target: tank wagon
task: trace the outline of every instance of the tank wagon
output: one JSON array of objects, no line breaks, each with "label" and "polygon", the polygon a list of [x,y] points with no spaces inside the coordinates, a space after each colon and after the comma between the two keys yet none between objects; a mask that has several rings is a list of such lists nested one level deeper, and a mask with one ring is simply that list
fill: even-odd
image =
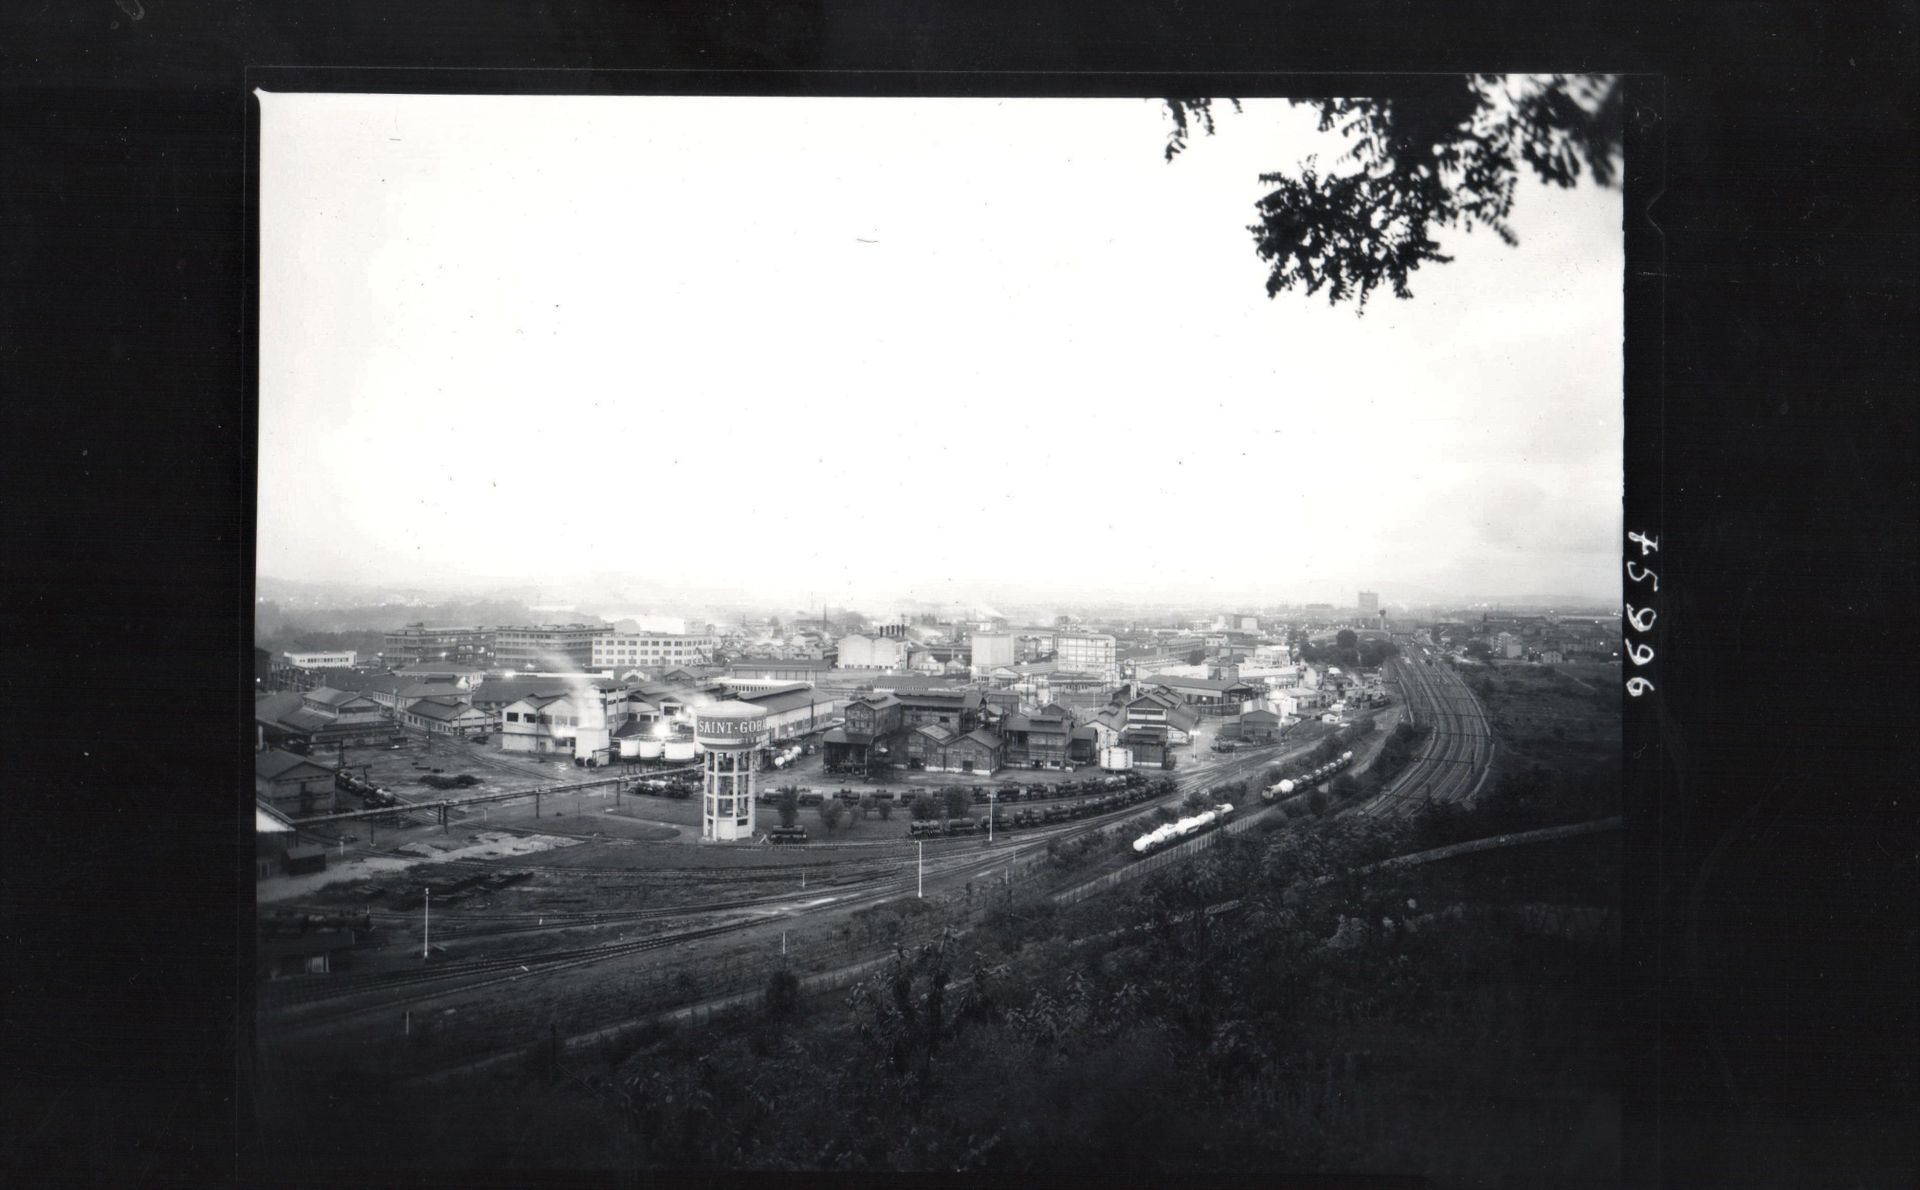
[{"label": "tank wagon", "polygon": [[1353,752],[1349,749],[1335,759],[1299,776],[1283,779],[1264,791],[1262,795],[1264,800],[1271,802],[1313,789],[1329,781],[1353,762]]},{"label": "tank wagon", "polygon": [[1142,858],[1201,835],[1218,828],[1231,819],[1234,809],[1232,804],[1224,804],[1213,809],[1163,825],[1136,838],[1131,846],[1135,858]]}]

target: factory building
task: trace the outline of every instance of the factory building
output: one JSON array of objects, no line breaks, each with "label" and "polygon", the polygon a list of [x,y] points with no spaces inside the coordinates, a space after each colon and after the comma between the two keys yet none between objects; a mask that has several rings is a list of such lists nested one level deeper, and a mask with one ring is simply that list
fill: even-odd
[{"label": "factory building", "polygon": [[1118,682],[1117,638],[1110,634],[1060,631],[1054,634],[1054,663],[1056,672],[1088,674],[1103,682],[1111,684]]},{"label": "factory building", "polygon": [[1029,714],[1011,716],[1001,724],[999,732],[1005,743],[1005,764],[1014,768],[1061,769],[1069,767],[1071,746],[1076,725],[1074,713],[1059,704],[1050,704]]},{"label": "factory building", "polygon": [[718,646],[718,639],[710,635],[658,633],[624,633],[617,631],[594,637],[591,644],[591,664],[596,670],[635,666],[650,668],[699,664],[709,660]]},{"label": "factory building", "polygon": [[569,624],[501,627],[494,631],[494,666],[502,670],[539,672],[558,671],[583,672],[593,667],[595,640],[612,635],[613,629],[606,625]]},{"label": "factory building", "polygon": [[836,664],[838,668],[868,668],[890,670],[902,668],[907,662],[911,644],[904,636],[852,634],[838,640]]},{"label": "factory building", "polygon": [[384,636],[382,659],[388,666],[397,668],[428,663],[454,663],[484,668],[492,662],[494,649],[493,631],[473,626],[430,627],[421,622],[388,632]]},{"label": "factory building", "polygon": [[971,636],[969,661],[971,672],[975,675],[983,675],[1000,666],[1012,666],[1017,660],[1017,640],[1011,632],[976,632]]}]

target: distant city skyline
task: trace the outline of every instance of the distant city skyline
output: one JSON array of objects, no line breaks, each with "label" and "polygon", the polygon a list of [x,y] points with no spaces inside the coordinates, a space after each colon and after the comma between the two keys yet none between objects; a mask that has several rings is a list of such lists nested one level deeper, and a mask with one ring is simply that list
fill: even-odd
[{"label": "distant city skyline", "polygon": [[669,607],[742,602],[872,608],[907,602],[1351,604],[1361,588],[1394,602],[1469,603],[1527,596],[1609,603],[1619,593],[1621,256],[1617,192],[1521,183],[1514,249],[1490,235],[1442,237],[1455,262],[1416,274],[1414,301],[1375,300],[1364,316],[1290,294],[1269,301],[1246,229],[1261,172],[1338,148],[1305,111],[1254,100],[1168,165],[1160,104],[1141,100],[895,100],[263,95],[258,573],[287,579],[538,588],[557,598]]}]

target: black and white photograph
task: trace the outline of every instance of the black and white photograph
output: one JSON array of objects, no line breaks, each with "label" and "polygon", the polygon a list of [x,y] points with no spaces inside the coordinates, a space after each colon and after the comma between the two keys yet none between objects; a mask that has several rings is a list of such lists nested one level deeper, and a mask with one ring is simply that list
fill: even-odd
[{"label": "black and white photograph", "polygon": [[797,3],[90,0],[0,8],[0,357],[7,464],[0,1050],[1,1182],[26,1186],[1009,1185],[1872,1188],[1920,1185],[1913,609],[1919,598],[1913,4],[1598,5]]},{"label": "black and white photograph", "polygon": [[1621,1148],[1617,998],[1622,659],[1622,82],[1613,76],[1427,78],[1386,98],[923,98],[378,94],[259,92],[259,388],[255,632],[256,1054],[261,1147],[269,1167],[336,1171],[510,1169],[1414,1174],[1440,1185],[1614,1185]]}]

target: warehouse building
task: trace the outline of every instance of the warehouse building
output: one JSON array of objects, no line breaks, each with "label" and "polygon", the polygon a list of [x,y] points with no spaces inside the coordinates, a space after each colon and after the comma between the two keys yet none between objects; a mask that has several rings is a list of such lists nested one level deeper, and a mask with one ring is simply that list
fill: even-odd
[{"label": "warehouse building", "polygon": [[284,814],[302,816],[333,811],[335,807],[336,767],[279,748],[256,753],[256,800]]},{"label": "warehouse building", "polygon": [[1250,684],[1236,679],[1213,679],[1155,674],[1146,679],[1147,684],[1160,688],[1188,707],[1204,715],[1233,715],[1241,713],[1260,692]]},{"label": "warehouse building", "polygon": [[758,708],[766,713],[765,725],[770,740],[783,740],[821,730],[829,726],[836,717],[841,702],[805,684],[793,684],[769,690],[735,693],[735,700]]},{"label": "warehouse building", "polygon": [[1073,713],[1058,704],[1049,704],[1029,714],[1011,716],[1001,726],[998,733],[1004,741],[1004,760],[1008,766],[1017,768],[1062,769],[1070,767],[1072,738],[1077,725]]},{"label": "warehouse building", "polygon": [[470,703],[457,697],[435,696],[412,700],[399,714],[399,720],[407,726],[436,735],[460,738],[491,733],[497,725],[495,716],[476,708]]}]

